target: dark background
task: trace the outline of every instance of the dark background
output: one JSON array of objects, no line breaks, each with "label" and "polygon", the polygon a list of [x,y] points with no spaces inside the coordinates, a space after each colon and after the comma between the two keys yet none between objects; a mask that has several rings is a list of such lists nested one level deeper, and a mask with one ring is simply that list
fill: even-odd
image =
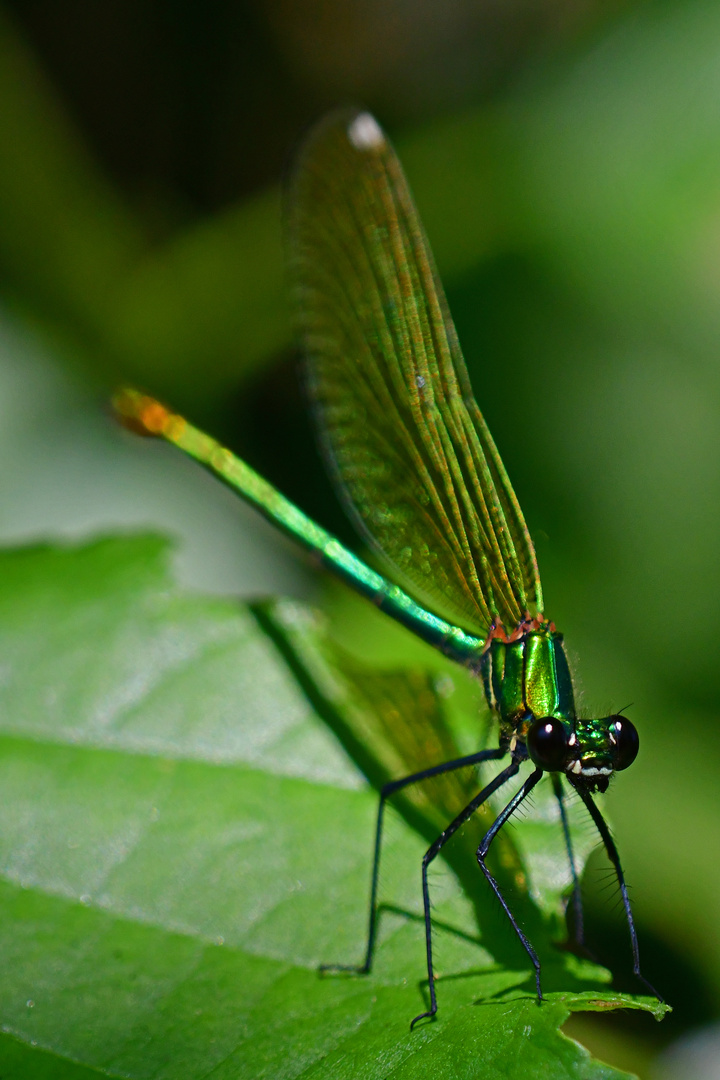
[{"label": "dark background", "polygon": [[[305,126],[338,102],[370,106],[397,142],[438,260],[480,403],[503,455],[537,544],[549,613],[567,634],[589,710],[630,709],[642,737],[641,759],[615,786],[608,802],[634,894],[645,969],[676,1010],[660,1027],[645,1016],[574,1020],[572,1030],[600,1056],[649,1076],[671,1075],[652,1062],[665,1045],[714,1021],[720,999],[720,938],[717,931],[720,727],[717,616],[720,575],[720,9],[708,0],[679,3],[396,1],[349,3],[277,0],[255,3],[16,1],[0,8],[0,533],[5,542],[148,525],[169,528],[184,537],[177,572],[193,586],[245,593],[319,590],[284,544],[184,463],[126,442],[103,413],[108,394],[120,380],[132,380],[163,397],[232,445],[323,524],[351,538],[317,459],[296,369],[282,280],[279,183]],[[600,864],[586,875],[596,948],[620,973],[629,967],[622,917],[598,889]],[[331,598],[341,628],[343,603]]]}]

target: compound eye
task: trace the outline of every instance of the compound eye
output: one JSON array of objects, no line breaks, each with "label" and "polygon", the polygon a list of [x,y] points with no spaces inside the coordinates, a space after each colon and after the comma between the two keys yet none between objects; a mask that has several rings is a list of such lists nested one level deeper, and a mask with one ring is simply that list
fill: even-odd
[{"label": "compound eye", "polygon": [[620,715],[610,717],[609,729],[611,737],[614,742],[614,768],[618,771],[624,770],[632,764],[637,756],[639,748],[639,737],[635,726],[626,718]]},{"label": "compound eye", "polygon": [[526,741],[528,752],[533,762],[540,768],[546,771],[560,771],[564,769],[568,752],[567,735],[564,725],[560,720],[553,718],[541,718],[535,720],[529,728]]}]

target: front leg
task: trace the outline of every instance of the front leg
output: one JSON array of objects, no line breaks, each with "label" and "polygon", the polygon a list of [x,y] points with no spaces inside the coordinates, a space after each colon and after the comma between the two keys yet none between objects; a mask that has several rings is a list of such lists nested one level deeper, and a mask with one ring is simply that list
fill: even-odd
[{"label": "front leg", "polygon": [[615,870],[629,931],[632,950],[634,974],[653,994],[662,1003],[664,999],[642,974],[640,969],[639,950],[633,916],[626,884],[617,848],[611,835],[608,826],[589,792],[577,784],[576,789],[588,810],[599,833],[608,856]]},{"label": "front leg", "polygon": [[574,941],[579,947],[585,948],[584,927],[584,915],[580,882],[575,862],[561,779],[559,774],[553,772],[551,775],[554,793],[558,802],[565,844],[571,871],[573,890],[571,900],[574,916]]},{"label": "front leg", "polygon": [[[542,1001],[540,977],[540,962],[534,949],[518,924],[504,898],[496,881],[488,869],[485,860],[493,840],[502,827],[540,780],[544,770],[537,768],[528,778],[513,798],[500,813],[478,847],[477,856],[479,866],[488,881],[531,961],[535,971],[537,998]],[[517,764],[514,771],[518,771]]]}]

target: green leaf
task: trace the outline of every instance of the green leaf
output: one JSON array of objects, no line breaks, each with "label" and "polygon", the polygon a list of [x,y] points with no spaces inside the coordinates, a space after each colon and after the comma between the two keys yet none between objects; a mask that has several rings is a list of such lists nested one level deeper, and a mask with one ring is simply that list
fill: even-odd
[{"label": "green leaf", "polygon": [[[375,795],[340,743],[379,743],[364,747],[369,771],[381,772],[387,754],[404,755],[404,743],[373,733],[369,700],[402,692],[402,677],[371,679],[361,693],[360,670],[298,605],[252,608],[180,593],[166,574],[166,545],[155,537],[104,541],[79,549],[40,548],[3,554],[0,596],[0,866],[0,1070],[3,1076],[84,1078],[95,1075],[143,1077],[415,1077],[419,1069],[440,1077],[620,1077],[556,1031],[572,1010],[636,1007],[663,1015],[656,1003],[588,988],[550,944],[553,918],[519,897],[538,925],[538,946],[559,989],[538,1006],[524,958],[497,916],[476,926],[474,903],[447,866],[433,880],[439,925],[440,1019],[410,1034],[408,1020],[425,1006],[418,872],[424,840],[399,817],[389,822],[382,899],[387,903],[375,973],[367,978],[321,978],[316,969],[322,960],[355,960],[362,948]],[[429,829],[432,811],[420,801],[404,811]],[[425,704],[433,723],[443,713],[435,699]],[[440,741],[454,737],[440,722]]]}]

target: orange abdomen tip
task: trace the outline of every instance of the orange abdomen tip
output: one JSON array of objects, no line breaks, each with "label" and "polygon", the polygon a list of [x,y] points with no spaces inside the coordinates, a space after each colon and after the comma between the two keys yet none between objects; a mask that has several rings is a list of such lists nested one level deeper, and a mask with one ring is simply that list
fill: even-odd
[{"label": "orange abdomen tip", "polygon": [[153,398],[131,388],[123,388],[115,394],[112,401],[113,407],[120,422],[127,428],[137,434],[144,436],[159,436],[163,434],[172,415],[166,407]]}]

